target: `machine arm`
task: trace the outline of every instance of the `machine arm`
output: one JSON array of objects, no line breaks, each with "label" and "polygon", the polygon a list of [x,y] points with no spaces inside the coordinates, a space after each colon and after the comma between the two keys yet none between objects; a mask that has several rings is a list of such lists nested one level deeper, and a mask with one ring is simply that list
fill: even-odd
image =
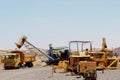
[{"label": "machine arm", "polygon": [[[23,45],[29,50],[30,48],[28,47],[33,47],[31,48],[35,49],[41,53],[45,56],[53,61],[54,61],[54,59],[48,55],[46,54],[47,53],[39,49],[28,41],[27,42],[27,37],[23,35],[19,38],[19,39],[17,43],[15,43],[18,48],[20,49]],[[26,46],[25,44],[26,42]]]},{"label": "machine arm", "polygon": [[44,55],[50,59],[54,61],[54,59],[48,55],[43,51],[39,49],[32,44],[28,41],[26,39],[26,43],[33,47],[33,48],[37,50]]}]

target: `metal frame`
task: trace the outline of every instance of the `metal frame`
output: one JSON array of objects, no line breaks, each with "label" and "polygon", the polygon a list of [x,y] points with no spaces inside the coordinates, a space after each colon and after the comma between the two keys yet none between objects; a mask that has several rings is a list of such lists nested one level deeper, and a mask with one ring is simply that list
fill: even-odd
[{"label": "metal frame", "polygon": [[92,51],[92,45],[91,41],[70,41],[69,44],[69,49],[71,53],[71,45],[72,43],[76,43],[77,47],[77,52],[79,52],[79,43],[81,43],[81,50],[83,53],[83,45],[86,44],[90,44],[90,51]]}]

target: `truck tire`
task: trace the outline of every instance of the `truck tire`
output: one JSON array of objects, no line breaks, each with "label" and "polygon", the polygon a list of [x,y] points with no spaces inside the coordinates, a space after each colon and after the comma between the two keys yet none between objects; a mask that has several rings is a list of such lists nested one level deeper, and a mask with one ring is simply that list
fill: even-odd
[{"label": "truck tire", "polygon": [[3,68],[6,70],[8,70],[8,68],[6,67]]},{"label": "truck tire", "polygon": [[28,62],[27,65],[29,68],[33,67],[33,63],[32,62]]},{"label": "truck tire", "polygon": [[21,68],[22,64],[20,62],[17,67],[17,69]]},{"label": "truck tire", "polygon": [[98,80],[95,78],[85,78],[85,80]]}]

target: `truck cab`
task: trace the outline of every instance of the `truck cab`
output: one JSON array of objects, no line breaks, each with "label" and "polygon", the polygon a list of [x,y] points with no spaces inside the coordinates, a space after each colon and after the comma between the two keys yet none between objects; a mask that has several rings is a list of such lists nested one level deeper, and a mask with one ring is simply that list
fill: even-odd
[{"label": "truck cab", "polygon": [[3,61],[4,65],[5,70],[6,69],[11,68],[20,68],[20,63],[19,65],[20,61],[20,55],[16,54],[8,53],[9,54],[5,54],[4,57]]}]

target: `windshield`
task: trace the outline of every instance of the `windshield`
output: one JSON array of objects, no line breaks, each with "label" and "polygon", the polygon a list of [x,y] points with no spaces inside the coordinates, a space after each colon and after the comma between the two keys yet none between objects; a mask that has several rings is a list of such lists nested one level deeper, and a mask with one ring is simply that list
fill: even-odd
[{"label": "windshield", "polygon": [[18,55],[7,55],[6,58],[11,59],[19,58],[18,57]]},{"label": "windshield", "polygon": [[9,55],[8,58],[10,59],[14,59],[15,57],[15,55]]}]

